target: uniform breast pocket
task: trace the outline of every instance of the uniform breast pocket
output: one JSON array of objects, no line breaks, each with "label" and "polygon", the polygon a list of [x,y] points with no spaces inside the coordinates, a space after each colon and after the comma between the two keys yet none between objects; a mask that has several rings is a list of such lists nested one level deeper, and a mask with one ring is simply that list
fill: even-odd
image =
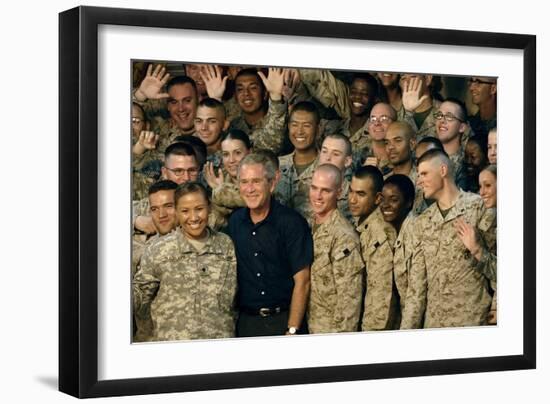
[{"label": "uniform breast pocket", "polygon": [[323,252],[316,256],[313,263],[311,273],[311,279],[316,285],[320,285],[324,288],[331,287],[334,283],[333,274],[331,268],[331,262],[330,258],[328,254]]}]

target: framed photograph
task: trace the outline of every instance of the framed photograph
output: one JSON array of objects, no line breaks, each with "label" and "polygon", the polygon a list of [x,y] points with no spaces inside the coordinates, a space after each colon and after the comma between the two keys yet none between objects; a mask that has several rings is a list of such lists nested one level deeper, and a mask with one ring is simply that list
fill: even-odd
[{"label": "framed photograph", "polygon": [[[534,368],[536,364],[535,225],[535,156],[536,134],[535,96],[536,36],[526,35],[428,29],[418,28],[157,11],[80,7],[60,13],[60,87],[59,100],[60,149],[59,390],[79,398],[330,382]],[[491,327],[470,327],[271,337],[210,339],[133,344],[131,275],[133,218],[131,213],[132,175],[131,99],[136,86],[135,67],[140,62],[189,63],[231,66],[270,66],[337,71],[344,82],[347,72],[387,72],[435,74],[463,85],[468,77],[492,77],[498,85],[498,154],[499,158],[498,207],[498,325]]]}]

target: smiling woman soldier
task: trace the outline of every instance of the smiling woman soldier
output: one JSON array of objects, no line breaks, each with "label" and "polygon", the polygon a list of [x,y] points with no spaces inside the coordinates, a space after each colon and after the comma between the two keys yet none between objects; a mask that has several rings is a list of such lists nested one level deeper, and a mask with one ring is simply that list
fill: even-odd
[{"label": "smiling woman soldier", "polygon": [[176,231],[148,247],[143,256],[141,270],[135,275],[133,284],[134,298],[134,308],[137,312],[146,308],[149,303],[154,327],[153,340],[209,339],[233,337],[235,332],[235,320],[234,301],[236,293],[236,261],[233,243],[227,235],[216,232],[207,227],[210,205],[205,188],[200,183],[190,182],[178,187],[175,195],[177,219],[180,225]]}]

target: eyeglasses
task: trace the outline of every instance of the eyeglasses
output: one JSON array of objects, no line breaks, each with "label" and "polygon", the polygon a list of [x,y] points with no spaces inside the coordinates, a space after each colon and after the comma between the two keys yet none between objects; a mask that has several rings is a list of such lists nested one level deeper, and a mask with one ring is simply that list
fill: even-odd
[{"label": "eyeglasses", "polygon": [[193,176],[198,174],[199,170],[199,168],[193,167],[188,169],[178,168],[173,169],[166,167],[165,168],[173,173],[176,177],[180,177],[187,173],[189,177]]},{"label": "eyeglasses", "polygon": [[132,123],[135,124],[140,124],[144,121],[140,118],[134,117],[132,117]]},{"label": "eyeglasses", "polygon": [[489,81],[483,80],[482,80],[475,78],[470,78],[469,80],[469,84],[472,85],[489,84],[495,84],[497,83]]},{"label": "eyeglasses", "polygon": [[446,122],[453,122],[456,120],[458,120],[460,122],[464,122],[464,120],[462,120],[450,113],[443,114],[442,112],[438,111],[433,114],[433,116],[436,120],[440,120],[445,119]]},{"label": "eyeglasses", "polygon": [[393,122],[393,119],[390,117],[386,115],[383,115],[378,117],[374,116],[369,118],[369,123],[374,124],[380,123],[381,124],[389,123]]}]

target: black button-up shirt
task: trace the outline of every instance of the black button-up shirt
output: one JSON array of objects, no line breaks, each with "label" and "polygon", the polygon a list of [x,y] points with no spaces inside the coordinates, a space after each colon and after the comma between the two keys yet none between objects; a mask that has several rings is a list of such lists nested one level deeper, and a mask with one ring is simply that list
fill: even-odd
[{"label": "black button-up shirt", "polygon": [[249,208],[242,208],[235,211],[231,216],[229,220],[228,230],[235,246],[237,260],[238,294],[239,307],[251,310],[256,310],[263,307],[273,308],[278,306],[289,307],[294,285],[293,276],[303,268],[311,266],[313,259],[313,243],[310,229],[305,219],[294,210],[282,205],[272,198],[268,216],[263,220],[255,224],[251,221]]}]

